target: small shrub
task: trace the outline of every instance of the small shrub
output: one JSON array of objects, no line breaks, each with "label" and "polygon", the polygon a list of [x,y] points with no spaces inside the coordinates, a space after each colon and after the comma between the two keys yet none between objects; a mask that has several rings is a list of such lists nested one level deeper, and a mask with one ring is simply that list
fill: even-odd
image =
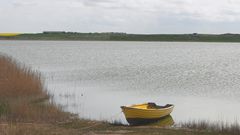
[{"label": "small shrub", "polygon": [[8,105],[6,103],[2,102],[0,102],[0,118],[2,115],[6,115],[8,111]]}]

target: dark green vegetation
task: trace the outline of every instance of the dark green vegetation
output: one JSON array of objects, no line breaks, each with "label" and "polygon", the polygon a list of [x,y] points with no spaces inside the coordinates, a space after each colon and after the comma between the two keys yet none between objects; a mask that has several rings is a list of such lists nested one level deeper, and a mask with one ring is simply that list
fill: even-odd
[{"label": "dark green vegetation", "polygon": [[240,135],[240,129],[238,124],[230,125],[216,125],[205,122],[193,122],[182,124],[182,128],[166,127],[161,127],[152,125],[140,126],[134,126],[136,127],[122,125],[116,122],[115,124],[111,124],[103,122],[92,121],[81,119],[72,114],[64,112],[53,103],[49,101],[50,96],[45,89],[39,73],[31,70],[8,57],[2,56],[0,54],[0,135],[81,135],[85,134],[104,135],[108,134],[115,135],[144,135],[148,134],[161,135]]},{"label": "dark green vegetation", "polygon": [[191,34],[136,34],[116,33],[86,33],[66,32],[42,32],[44,33],[28,34],[23,34],[15,36],[7,37],[0,37],[0,39],[9,40],[73,40],[94,41],[170,41],[191,42],[240,42],[240,34],[229,34],[231,33],[223,34],[217,34],[219,35],[213,34],[199,34],[195,33]]}]

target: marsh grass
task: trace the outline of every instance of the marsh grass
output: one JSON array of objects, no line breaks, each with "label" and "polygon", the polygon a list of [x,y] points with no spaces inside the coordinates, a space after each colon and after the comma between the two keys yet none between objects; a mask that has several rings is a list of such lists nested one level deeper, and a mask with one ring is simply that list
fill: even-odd
[{"label": "marsh grass", "polygon": [[200,120],[202,121],[193,121],[182,123],[179,125],[183,128],[192,129],[192,130],[207,131],[216,133],[220,134],[233,135],[240,135],[240,126],[238,122],[236,120],[234,123],[230,124],[226,122],[214,122],[214,123],[204,120]]},{"label": "marsh grass", "polygon": [[41,79],[41,73],[32,70],[21,64],[16,62],[12,58],[0,55],[0,122],[6,122],[10,121],[21,122],[52,122],[59,121],[63,120],[67,118],[67,114],[65,113],[58,107],[53,103],[49,102],[50,97],[45,88]]}]

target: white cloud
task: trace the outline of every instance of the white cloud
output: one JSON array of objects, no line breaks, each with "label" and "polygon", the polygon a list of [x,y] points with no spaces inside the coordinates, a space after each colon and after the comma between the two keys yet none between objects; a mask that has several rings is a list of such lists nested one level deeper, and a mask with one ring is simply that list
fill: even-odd
[{"label": "white cloud", "polygon": [[[80,31],[123,31],[135,33],[141,32],[142,33],[171,33],[182,32],[203,31],[203,29],[207,32],[216,32],[216,28],[214,31],[211,27],[218,24],[220,28],[226,28],[221,30],[228,32],[234,30],[231,28],[227,28],[226,26],[232,23],[238,23],[240,20],[240,0],[0,0],[0,20],[5,20],[0,22],[0,30],[7,31],[40,31],[48,29],[57,30]],[[236,27],[235,31],[240,29]]]}]

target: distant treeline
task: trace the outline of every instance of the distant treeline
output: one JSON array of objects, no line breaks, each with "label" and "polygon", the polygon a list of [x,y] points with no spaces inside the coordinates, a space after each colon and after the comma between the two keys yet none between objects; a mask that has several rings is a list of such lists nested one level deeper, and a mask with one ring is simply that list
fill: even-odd
[{"label": "distant treeline", "polygon": [[201,42],[240,42],[240,34],[233,34],[229,33],[225,34],[199,34],[195,33],[191,34],[137,34],[117,33],[112,32],[106,33],[87,33],[67,32],[63,32],[65,31],[59,32],[51,31],[47,31],[42,33],[22,34],[19,35],[6,37],[7,36],[0,36],[0,39],[7,40],[70,40],[101,41],[170,41]]}]

